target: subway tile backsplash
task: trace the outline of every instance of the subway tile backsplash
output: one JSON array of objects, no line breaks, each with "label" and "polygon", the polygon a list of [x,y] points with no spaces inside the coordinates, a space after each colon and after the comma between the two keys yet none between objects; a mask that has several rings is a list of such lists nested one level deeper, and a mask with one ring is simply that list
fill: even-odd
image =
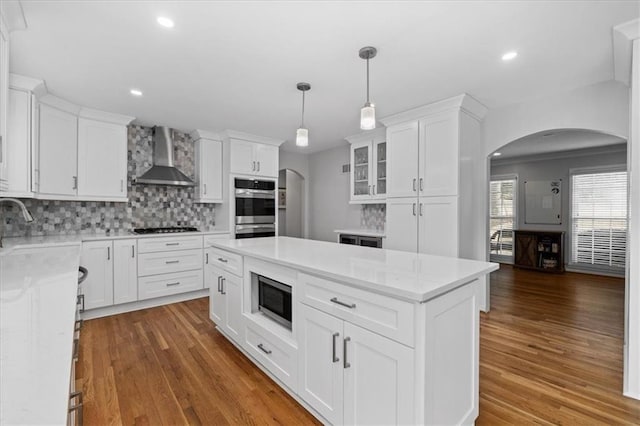
[{"label": "subway tile backsplash", "polygon": [[[152,163],[152,128],[132,124],[128,129],[128,203],[122,203],[85,201],[57,201],[22,199],[36,220],[30,224],[25,224],[17,209],[4,206],[5,236],[30,236],[87,233],[101,233],[109,230],[124,231],[139,227],[192,226],[204,230],[215,227],[215,205],[193,203],[195,188],[152,185],[132,185],[132,180],[150,168]],[[176,166],[190,177],[194,179],[194,146],[190,136],[180,132],[175,132],[174,158]]]}]

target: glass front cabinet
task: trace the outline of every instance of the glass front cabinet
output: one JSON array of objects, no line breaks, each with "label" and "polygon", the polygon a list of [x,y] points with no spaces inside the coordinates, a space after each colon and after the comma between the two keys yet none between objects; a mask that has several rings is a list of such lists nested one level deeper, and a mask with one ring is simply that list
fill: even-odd
[{"label": "glass front cabinet", "polygon": [[386,152],[386,128],[379,128],[374,130],[346,138],[351,145],[350,166],[350,203],[378,203],[383,202],[386,198],[387,184],[386,179],[387,175]]}]

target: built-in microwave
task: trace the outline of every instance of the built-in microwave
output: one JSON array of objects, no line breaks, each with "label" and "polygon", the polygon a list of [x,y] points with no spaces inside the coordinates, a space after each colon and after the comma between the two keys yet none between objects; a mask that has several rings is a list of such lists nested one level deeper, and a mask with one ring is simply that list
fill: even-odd
[{"label": "built-in microwave", "polygon": [[257,274],[258,294],[258,310],[273,320],[291,330],[292,328],[292,293],[291,286],[282,283]]}]

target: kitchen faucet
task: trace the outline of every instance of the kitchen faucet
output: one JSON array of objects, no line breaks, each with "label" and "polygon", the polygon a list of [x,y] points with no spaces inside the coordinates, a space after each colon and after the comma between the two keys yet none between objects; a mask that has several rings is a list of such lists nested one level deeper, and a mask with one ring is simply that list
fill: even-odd
[{"label": "kitchen faucet", "polygon": [[[13,198],[0,198],[0,204],[9,203],[16,204],[21,210],[22,215],[26,223],[30,223],[34,221],[33,217],[24,204],[20,200]],[[4,233],[4,219],[3,215],[0,215],[0,248],[2,248],[2,240]],[[0,214],[2,211],[0,208]]]}]

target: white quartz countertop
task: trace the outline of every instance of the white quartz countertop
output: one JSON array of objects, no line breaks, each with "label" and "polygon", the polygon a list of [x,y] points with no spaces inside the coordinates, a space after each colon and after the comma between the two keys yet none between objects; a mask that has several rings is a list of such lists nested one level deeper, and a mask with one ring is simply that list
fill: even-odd
[{"label": "white quartz countertop", "polygon": [[66,424],[69,401],[69,392],[76,306],[80,243],[45,248],[39,247],[6,249],[0,256],[0,425]]},{"label": "white quartz countertop", "polygon": [[[204,236],[211,235],[228,234],[229,230],[208,230],[208,231],[156,234],[135,234],[128,231],[118,231],[109,233],[69,234],[22,237],[9,237],[3,239],[3,243],[4,249],[9,249],[32,246],[47,246],[77,244],[86,241],[129,239],[135,239],[154,238],[178,236]],[[4,250],[0,248],[0,254]]]},{"label": "white quartz countertop", "polygon": [[210,242],[213,247],[293,268],[298,270],[397,298],[417,302],[424,302],[497,269],[499,265],[494,263],[366,247],[286,237],[268,237],[262,238],[231,240],[217,240]]},{"label": "white quartz countertop", "polygon": [[384,238],[386,233],[382,230],[370,229],[364,229],[358,228],[356,229],[340,229],[334,230],[334,233],[341,234],[355,235],[360,236],[379,237]]}]

